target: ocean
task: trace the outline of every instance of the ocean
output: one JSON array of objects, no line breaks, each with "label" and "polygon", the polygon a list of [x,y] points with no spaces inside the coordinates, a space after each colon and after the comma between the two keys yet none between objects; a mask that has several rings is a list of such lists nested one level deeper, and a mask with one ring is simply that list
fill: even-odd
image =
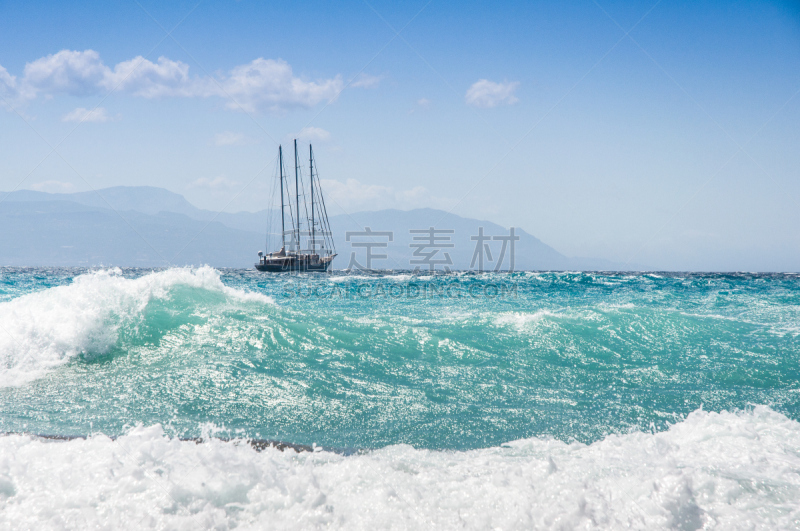
[{"label": "ocean", "polygon": [[[277,275],[204,267],[159,269],[0,268],[0,452],[0,527],[11,529],[116,528],[193,529],[390,529],[794,529],[800,526],[800,276],[788,274],[629,274],[566,272],[463,273],[427,276],[408,273]],[[311,446],[312,451],[253,449],[251,438]]]}]

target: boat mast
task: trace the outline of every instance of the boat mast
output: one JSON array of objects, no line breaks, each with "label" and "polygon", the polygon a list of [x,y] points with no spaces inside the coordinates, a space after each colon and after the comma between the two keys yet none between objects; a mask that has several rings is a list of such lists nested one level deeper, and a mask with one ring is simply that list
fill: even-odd
[{"label": "boat mast", "polygon": [[297,252],[299,256],[300,250],[300,223],[299,200],[299,176],[298,178],[299,167],[297,153],[297,141],[295,138],[294,143],[295,165],[296,189],[296,207],[297,219],[296,223],[297,247]]},{"label": "boat mast", "polygon": [[315,236],[314,213],[314,195],[313,156],[312,147],[310,143],[309,148],[309,168],[310,176],[311,198],[311,239],[312,255],[316,245]]},{"label": "boat mast", "polygon": [[282,146],[279,145],[279,153],[280,183],[281,205],[281,216],[282,238],[282,250],[285,250],[285,226],[284,215],[285,211],[284,202],[283,175],[283,167],[282,150]]}]

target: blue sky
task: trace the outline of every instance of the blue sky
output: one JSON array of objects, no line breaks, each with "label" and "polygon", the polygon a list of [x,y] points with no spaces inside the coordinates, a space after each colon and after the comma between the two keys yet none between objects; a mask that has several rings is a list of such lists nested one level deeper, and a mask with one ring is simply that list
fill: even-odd
[{"label": "blue sky", "polygon": [[217,2],[101,2],[80,4],[0,2],[0,190],[82,191],[117,185],[153,185],[179,192],[201,208],[256,211],[266,205],[277,145],[297,136],[313,143],[332,213],[392,208],[434,207],[525,229],[569,256],[592,256],[671,269],[800,270],[800,5],[796,2],[541,2],[457,3],[431,2],[309,2],[305,3]]}]

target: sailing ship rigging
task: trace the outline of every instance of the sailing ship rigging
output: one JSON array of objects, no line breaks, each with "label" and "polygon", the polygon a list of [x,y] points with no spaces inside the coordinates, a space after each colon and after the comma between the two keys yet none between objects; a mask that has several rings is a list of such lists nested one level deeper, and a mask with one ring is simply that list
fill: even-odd
[{"label": "sailing ship rigging", "polygon": [[[259,259],[255,266],[256,270],[268,272],[301,271],[328,271],[336,252],[318,176],[315,172],[313,148],[309,144],[309,184],[310,198],[305,192],[305,187],[302,178],[296,139],[294,139],[294,150],[295,175],[294,184],[294,209],[293,207],[289,179],[287,179],[284,165],[282,146],[279,146],[278,167],[280,194],[280,203],[281,247],[279,251],[266,254],[258,252]],[[305,230],[301,232],[301,195],[305,222]],[[290,229],[286,227],[286,209],[289,213]],[[269,237],[272,233],[269,226],[267,243],[269,249]]]}]

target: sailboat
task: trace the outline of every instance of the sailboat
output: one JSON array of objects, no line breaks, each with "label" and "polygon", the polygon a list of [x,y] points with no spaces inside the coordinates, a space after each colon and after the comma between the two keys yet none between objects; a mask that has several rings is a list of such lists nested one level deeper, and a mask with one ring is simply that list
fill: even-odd
[{"label": "sailboat", "polygon": [[[258,252],[259,259],[255,266],[258,271],[271,272],[305,271],[312,272],[324,272],[328,270],[336,253],[318,175],[315,171],[313,148],[309,145],[309,192],[307,196],[302,178],[297,148],[297,139],[294,143],[295,172],[294,195],[294,209],[292,207],[290,186],[285,174],[282,146],[279,146],[278,163],[278,171],[280,183],[280,207],[281,247],[279,251],[266,254]],[[305,222],[305,230],[301,232],[301,195]],[[287,231],[286,224],[287,219],[286,212],[287,208],[290,227]],[[268,228],[268,246],[271,232]]]}]

